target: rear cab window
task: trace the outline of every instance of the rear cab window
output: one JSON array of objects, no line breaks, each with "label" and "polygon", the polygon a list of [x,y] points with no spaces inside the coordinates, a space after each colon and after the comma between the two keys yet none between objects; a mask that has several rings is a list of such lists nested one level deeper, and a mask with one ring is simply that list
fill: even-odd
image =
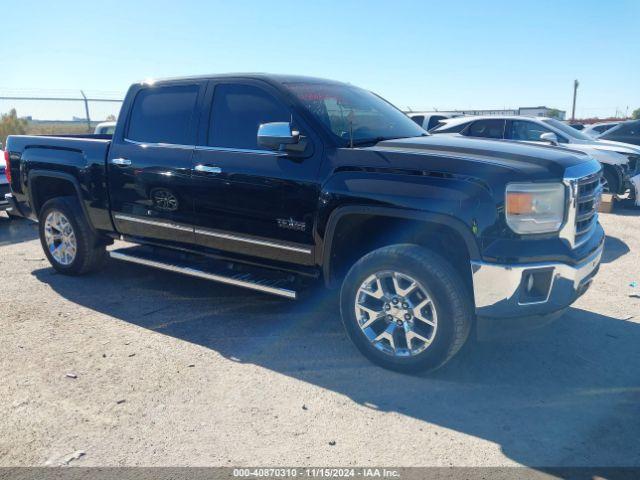
[{"label": "rear cab window", "polygon": [[194,143],[194,137],[191,126],[194,115],[199,89],[197,84],[191,85],[175,85],[144,88],[137,93],[132,106],[125,136],[126,140],[143,143],[190,145]]},{"label": "rear cab window", "polygon": [[424,115],[414,115],[409,117],[417,124],[422,127],[425,117]]},{"label": "rear cab window", "polygon": [[446,119],[446,117],[441,115],[432,115],[429,120],[427,127],[426,126],[427,131],[428,131],[434,128],[439,125],[442,120]]}]

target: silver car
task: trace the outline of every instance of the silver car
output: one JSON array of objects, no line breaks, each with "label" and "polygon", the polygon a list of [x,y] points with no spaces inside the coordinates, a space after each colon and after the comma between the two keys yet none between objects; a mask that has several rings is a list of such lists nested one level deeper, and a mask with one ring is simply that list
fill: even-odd
[{"label": "silver car", "polygon": [[532,143],[550,144],[584,152],[600,162],[603,166],[603,186],[606,191],[615,194],[624,194],[631,186],[630,179],[640,173],[640,147],[636,145],[595,139],[555,119],[543,117],[509,116],[494,115],[496,116],[470,116],[445,120],[441,120],[441,125],[429,132],[433,134],[452,134],[475,137],[510,140]]}]

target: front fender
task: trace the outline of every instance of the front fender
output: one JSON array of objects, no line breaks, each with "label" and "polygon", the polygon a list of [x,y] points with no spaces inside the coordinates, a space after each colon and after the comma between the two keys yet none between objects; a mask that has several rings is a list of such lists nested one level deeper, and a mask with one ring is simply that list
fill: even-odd
[{"label": "front fender", "polygon": [[322,190],[315,233],[317,244],[322,246],[318,250],[317,264],[325,264],[330,251],[336,227],[340,219],[349,214],[364,214],[423,221],[445,225],[456,231],[464,239],[470,258],[480,258],[479,247],[479,238],[485,230],[495,225],[498,220],[496,208],[490,191],[487,186],[460,177],[452,176],[448,177],[389,173],[389,174],[354,172],[345,172],[334,175],[324,186]]}]

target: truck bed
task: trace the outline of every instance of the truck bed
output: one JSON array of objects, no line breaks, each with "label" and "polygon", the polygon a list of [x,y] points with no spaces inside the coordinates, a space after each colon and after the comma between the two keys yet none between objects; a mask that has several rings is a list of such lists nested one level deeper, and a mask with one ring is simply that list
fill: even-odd
[{"label": "truck bed", "polygon": [[[52,184],[51,173],[55,173],[53,179],[64,179],[72,182],[82,201],[83,207],[93,225],[98,229],[113,230],[109,214],[106,164],[111,143],[110,136],[86,134],[88,135],[58,136],[8,136],[7,148],[11,153],[12,192],[17,201],[23,206],[24,214],[33,218],[39,204],[38,194],[42,197],[48,186],[40,183]],[[47,178],[38,178],[41,171],[49,172]]]}]

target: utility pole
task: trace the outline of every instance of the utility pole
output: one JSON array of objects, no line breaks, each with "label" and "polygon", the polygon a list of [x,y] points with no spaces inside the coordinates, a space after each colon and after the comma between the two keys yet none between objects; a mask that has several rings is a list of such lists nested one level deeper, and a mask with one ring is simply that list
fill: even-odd
[{"label": "utility pole", "polygon": [[[88,133],[91,133],[91,122],[89,112],[88,100],[86,96],[82,90],[80,92],[83,98],[85,107],[86,116]],[[574,97],[574,106],[575,104],[575,95]]]},{"label": "utility pole", "polygon": [[577,91],[579,84],[578,80],[577,79],[573,81],[575,82],[574,83],[573,99],[572,114],[571,121],[574,122],[575,120],[576,99],[577,95]]}]

